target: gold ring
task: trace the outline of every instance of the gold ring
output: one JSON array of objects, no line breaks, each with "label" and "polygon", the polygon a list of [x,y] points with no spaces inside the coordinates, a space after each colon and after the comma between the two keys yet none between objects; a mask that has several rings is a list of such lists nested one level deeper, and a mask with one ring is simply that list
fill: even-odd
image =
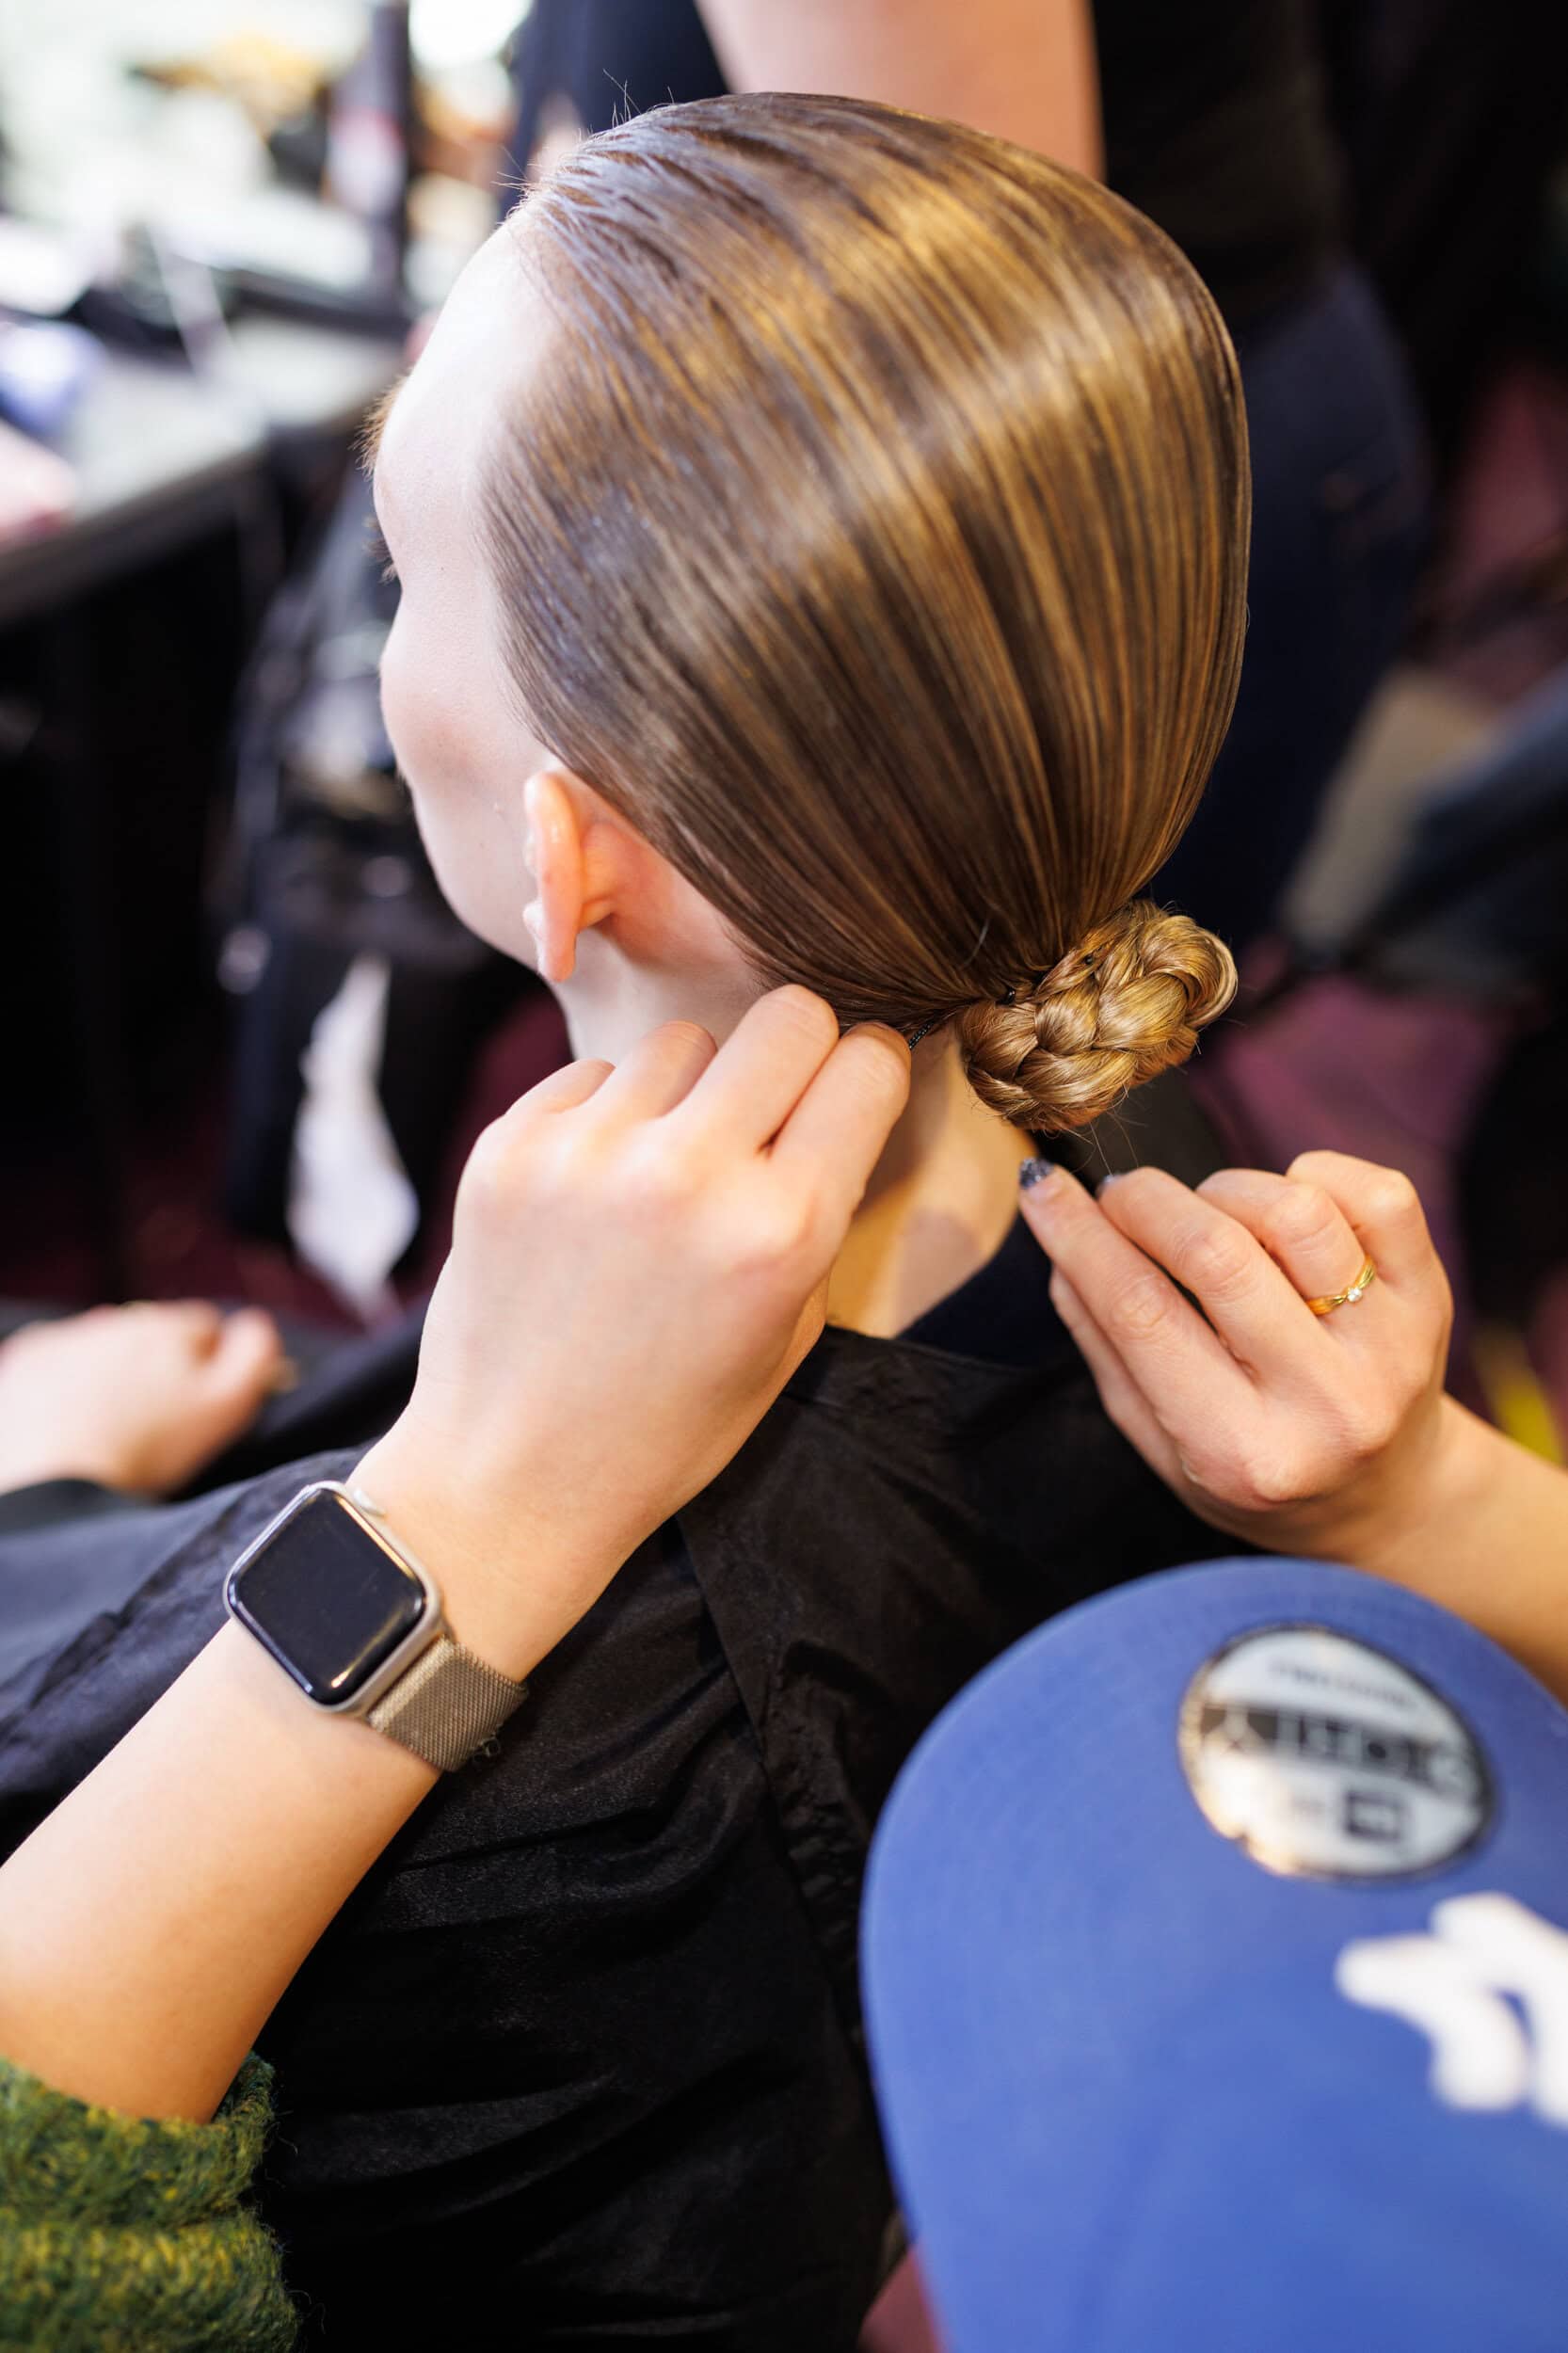
[{"label": "gold ring", "polygon": [[1308,1299],[1305,1304],[1315,1316],[1323,1317],[1344,1305],[1357,1303],[1377,1278],[1375,1263],[1368,1257],[1352,1285],[1335,1295]]}]

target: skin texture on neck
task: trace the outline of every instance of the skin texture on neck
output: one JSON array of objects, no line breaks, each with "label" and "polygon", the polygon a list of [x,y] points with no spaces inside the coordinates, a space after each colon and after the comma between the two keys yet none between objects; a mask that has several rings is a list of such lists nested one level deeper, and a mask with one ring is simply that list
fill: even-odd
[{"label": "skin texture on neck", "polygon": [[912,1096],[872,1176],[829,1284],[827,1313],[833,1323],[882,1337],[902,1332],[976,1273],[1000,1248],[1016,1215],[1019,1161],[1033,1150],[1032,1139],[1010,1128],[980,1104],[966,1081],[955,1048],[934,1039],[919,1050]]}]

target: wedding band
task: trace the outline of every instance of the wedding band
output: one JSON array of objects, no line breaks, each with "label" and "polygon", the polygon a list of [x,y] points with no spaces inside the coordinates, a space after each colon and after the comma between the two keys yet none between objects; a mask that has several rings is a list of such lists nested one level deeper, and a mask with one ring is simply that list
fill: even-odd
[{"label": "wedding band", "polygon": [[1315,1316],[1323,1317],[1344,1305],[1358,1303],[1377,1277],[1377,1272],[1374,1262],[1368,1257],[1352,1285],[1335,1295],[1308,1299],[1305,1304]]}]

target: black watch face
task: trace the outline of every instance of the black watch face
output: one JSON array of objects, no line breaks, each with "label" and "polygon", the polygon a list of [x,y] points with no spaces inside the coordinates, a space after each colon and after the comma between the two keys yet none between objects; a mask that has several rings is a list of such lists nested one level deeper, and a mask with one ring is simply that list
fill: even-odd
[{"label": "black watch face", "polygon": [[328,1492],[308,1495],[231,1578],[230,1596],[234,1612],[313,1700],[326,1705],[356,1698],[378,1669],[419,1625],[429,1606],[424,1585],[337,1497]]}]

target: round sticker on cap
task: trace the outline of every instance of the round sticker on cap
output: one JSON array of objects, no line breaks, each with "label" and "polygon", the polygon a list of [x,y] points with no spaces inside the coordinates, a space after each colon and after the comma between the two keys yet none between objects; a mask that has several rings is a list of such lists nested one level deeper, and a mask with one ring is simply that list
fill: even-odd
[{"label": "round sticker on cap", "polygon": [[1180,1714],[1179,1754],[1194,1797],[1212,1827],[1274,1873],[1363,1881],[1399,1878],[1432,1871],[1471,1845],[1486,1828],[1494,1809],[1490,1778],[1479,1743],[1455,1710],[1406,1667],[1363,1643],[1318,1625],[1286,1624],[1253,1629],[1207,1661],[1188,1688]]}]

